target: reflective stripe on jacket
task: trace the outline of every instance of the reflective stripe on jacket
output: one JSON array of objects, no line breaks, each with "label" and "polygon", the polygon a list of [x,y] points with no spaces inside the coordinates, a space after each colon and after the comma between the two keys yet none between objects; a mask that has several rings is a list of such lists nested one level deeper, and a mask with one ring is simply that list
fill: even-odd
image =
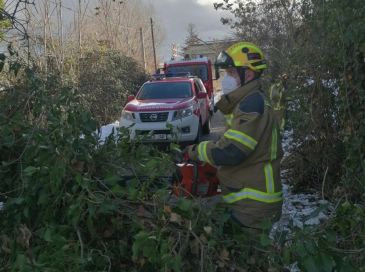
[{"label": "reflective stripe on jacket", "polygon": [[224,196],[223,195],[223,200],[228,203],[231,203],[245,199],[250,199],[266,203],[271,203],[278,202],[282,201],[282,191],[275,192],[275,184],[274,180],[273,169],[271,161],[276,159],[277,153],[277,130],[275,126],[272,133],[271,150],[270,162],[266,163],[263,170],[265,177],[266,191],[261,191],[251,188],[244,188],[238,192],[230,193]]}]

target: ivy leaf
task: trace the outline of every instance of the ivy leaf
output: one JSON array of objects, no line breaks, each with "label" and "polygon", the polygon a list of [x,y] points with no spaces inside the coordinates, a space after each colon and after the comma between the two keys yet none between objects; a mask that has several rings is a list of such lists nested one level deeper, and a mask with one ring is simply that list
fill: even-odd
[{"label": "ivy leaf", "polygon": [[40,168],[39,167],[30,166],[26,167],[23,171],[25,176],[29,176],[29,177],[31,176],[38,171],[39,171]]},{"label": "ivy leaf", "polygon": [[125,193],[125,188],[124,188],[118,184],[114,185],[111,189],[112,192],[116,194],[119,194],[117,193],[121,194]]},{"label": "ivy leaf", "polygon": [[111,187],[117,184],[120,179],[118,176],[114,175],[113,176],[109,176],[105,179],[105,183]]},{"label": "ivy leaf", "polygon": [[163,263],[167,266],[165,267],[174,270],[172,271],[178,272],[182,271],[182,263],[181,256],[172,256],[169,254],[165,254],[162,258]]},{"label": "ivy leaf", "polygon": [[187,199],[182,199],[184,198],[180,199],[179,199],[177,203],[177,207],[182,211],[186,212],[190,210],[191,210],[192,206],[192,201]]},{"label": "ivy leaf", "polygon": [[50,228],[47,228],[43,236],[43,239],[48,242],[52,242],[53,241],[52,238],[52,232]]},{"label": "ivy leaf", "polygon": [[145,240],[143,248],[143,253],[144,257],[148,258],[151,262],[155,263],[157,259],[157,255],[158,251],[156,250],[157,246],[155,239],[155,237],[151,236],[150,236]]},{"label": "ivy leaf", "polygon": [[291,251],[289,249],[285,248],[284,247],[283,256],[283,260],[284,264],[290,264],[291,258]]},{"label": "ivy leaf", "polygon": [[307,252],[312,255],[316,255],[317,251],[317,249],[316,245],[313,241],[309,240],[310,241],[306,241],[305,244],[304,243]]},{"label": "ivy leaf", "polygon": [[304,248],[304,244],[301,242],[299,242],[296,246],[296,251],[301,258],[305,257],[306,255],[307,257],[307,252],[305,246]]},{"label": "ivy leaf", "polygon": [[139,233],[134,236],[135,240],[132,246],[132,250],[133,256],[132,254],[133,259],[137,259],[139,255],[139,253],[141,249],[144,245],[144,241],[147,239],[148,235],[149,234],[144,231],[140,231]]},{"label": "ivy leaf", "polygon": [[12,202],[18,205],[20,205],[26,200],[22,197],[20,197],[12,199],[12,201],[9,201],[9,204]]},{"label": "ivy leaf", "polygon": [[44,190],[40,190],[40,191],[38,195],[37,205],[47,204],[48,203],[47,201],[49,200],[49,196]]},{"label": "ivy leaf", "polygon": [[264,247],[266,247],[270,245],[271,244],[271,240],[269,239],[268,235],[264,234],[261,234],[260,237],[260,244]]},{"label": "ivy leaf", "polygon": [[320,266],[321,266],[323,271],[325,272],[329,272],[333,271],[334,265],[334,261],[332,257],[328,255],[321,253],[319,256]]},{"label": "ivy leaf", "polygon": [[15,270],[13,271],[25,271],[29,268],[27,264],[27,259],[25,255],[18,253],[15,261],[13,265],[14,265]]},{"label": "ivy leaf", "polygon": [[337,235],[335,231],[331,230],[327,231],[325,235],[326,239],[330,242],[336,242],[337,238]]},{"label": "ivy leaf", "polygon": [[305,271],[318,272],[316,271],[320,272],[320,271],[317,266],[314,258],[310,256],[306,256],[308,257],[305,257],[303,261],[303,265],[305,269]]}]

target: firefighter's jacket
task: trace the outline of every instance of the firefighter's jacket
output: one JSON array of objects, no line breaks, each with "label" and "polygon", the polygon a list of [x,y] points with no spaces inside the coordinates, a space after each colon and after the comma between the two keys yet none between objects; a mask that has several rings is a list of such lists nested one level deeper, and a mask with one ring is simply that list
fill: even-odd
[{"label": "firefighter's jacket", "polygon": [[281,142],[278,124],[273,115],[272,108],[265,104],[263,94],[260,90],[259,81],[254,80],[226,95],[223,95],[217,104],[217,108],[226,116],[227,129],[222,137],[217,142],[209,141],[201,142],[195,149],[196,155],[200,161],[207,162],[218,167],[218,176],[221,182],[224,203],[230,204],[233,219],[237,220],[242,224],[249,227],[260,228],[261,222],[267,220],[274,221],[280,217],[282,206],[282,191],[280,177],[280,162],[282,155]]}]

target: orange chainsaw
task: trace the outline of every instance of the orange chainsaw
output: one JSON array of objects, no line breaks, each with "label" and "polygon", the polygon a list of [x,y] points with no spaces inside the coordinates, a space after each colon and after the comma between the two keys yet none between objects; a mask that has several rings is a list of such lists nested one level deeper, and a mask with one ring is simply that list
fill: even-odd
[{"label": "orange chainsaw", "polygon": [[177,164],[180,174],[180,179],[174,183],[173,188],[173,193],[177,196],[189,197],[192,196],[207,197],[214,196],[221,193],[219,187],[220,182],[217,176],[217,169],[213,166],[207,163],[197,162],[186,162]]}]

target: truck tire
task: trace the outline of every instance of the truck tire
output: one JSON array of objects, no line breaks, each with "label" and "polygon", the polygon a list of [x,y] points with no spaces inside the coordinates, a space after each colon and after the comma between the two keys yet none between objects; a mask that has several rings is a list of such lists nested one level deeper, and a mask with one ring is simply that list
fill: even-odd
[{"label": "truck tire", "polygon": [[203,130],[202,127],[201,122],[199,122],[198,131],[195,139],[194,142],[195,143],[197,144],[200,143],[202,135]]},{"label": "truck tire", "polygon": [[209,108],[210,116],[214,116],[213,115],[215,111],[214,95],[215,94],[212,94],[212,96],[210,106]]},{"label": "truck tire", "polygon": [[203,134],[208,134],[210,133],[211,125],[211,117],[209,116],[205,123],[203,127]]}]

